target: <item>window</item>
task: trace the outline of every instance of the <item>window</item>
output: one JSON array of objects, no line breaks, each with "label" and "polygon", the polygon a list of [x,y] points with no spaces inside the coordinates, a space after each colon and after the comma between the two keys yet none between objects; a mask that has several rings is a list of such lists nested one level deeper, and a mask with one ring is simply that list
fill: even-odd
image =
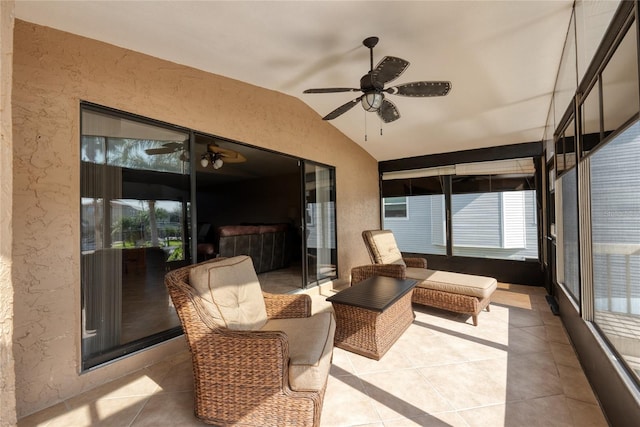
[{"label": "window", "polygon": [[640,123],[636,122],[593,155],[590,162],[591,192],[591,216],[594,298],[594,318],[599,327],[631,367],[637,377],[640,370],[637,361],[640,356],[640,342],[635,331],[640,330]]},{"label": "window", "polygon": [[579,303],[580,299],[579,265],[578,224],[577,172],[575,167],[563,175],[559,180],[556,191],[556,197],[561,197],[556,202],[557,218],[558,272],[558,282],[563,284],[576,303]]},{"label": "window", "polygon": [[383,198],[384,216],[385,219],[408,219],[408,201],[407,197],[393,197],[389,198]]},{"label": "window", "polygon": [[[383,228],[392,230],[400,250],[404,252],[430,254],[446,254],[446,243],[445,200],[443,182],[444,178],[439,176],[431,176],[406,179],[383,180]],[[390,206],[393,216],[388,215]],[[401,195],[406,193],[410,195]]]},{"label": "window", "polygon": [[432,168],[393,172],[383,175],[382,189],[383,227],[392,230],[401,251],[410,253],[447,255],[447,202],[451,199],[451,213],[452,255],[458,256],[516,260],[538,259],[537,205],[534,176],[535,168],[532,158],[466,163]]},{"label": "window", "polygon": [[83,370],[182,333],[180,324],[164,285],[165,271],[190,263],[189,238],[190,197],[188,152],[189,132],[119,115],[87,104],[83,104],[81,135],[81,201],[82,343]]},{"label": "window", "polygon": [[535,190],[504,191],[455,194],[457,184],[453,183],[454,193],[452,197],[452,218],[453,254],[457,256],[480,257],[499,259],[511,259],[515,260],[538,259],[537,235]]}]

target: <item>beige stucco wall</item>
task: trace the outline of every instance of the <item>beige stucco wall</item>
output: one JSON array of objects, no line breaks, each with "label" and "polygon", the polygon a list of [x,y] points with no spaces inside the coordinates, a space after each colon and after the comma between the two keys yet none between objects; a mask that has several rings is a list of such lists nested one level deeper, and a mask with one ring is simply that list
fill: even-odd
[{"label": "beige stucco wall", "polygon": [[1,1],[0,6],[0,426],[9,426],[15,424],[16,419],[15,400],[15,377],[13,353],[13,292],[12,269],[12,229],[13,167],[12,163],[13,153],[11,107],[12,59],[13,49],[14,1]]},{"label": "beige stucco wall", "polygon": [[15,299],[14,344],[18,416],[23,416],[104,382],[150,364],[184,345],[182,338],[91,372],[79,375],[80,358],[79,147],[79,101],[84,100],[335,166],[337,182],[337,216],[340,277],[347,279],[351,266],[369,262],[360,234],[362,229],[379,227],[379,199],[376,161],[299,100],[292,97],[80,37],[16,20],[13,95],[14,170],[13,217],[13,256]]}]

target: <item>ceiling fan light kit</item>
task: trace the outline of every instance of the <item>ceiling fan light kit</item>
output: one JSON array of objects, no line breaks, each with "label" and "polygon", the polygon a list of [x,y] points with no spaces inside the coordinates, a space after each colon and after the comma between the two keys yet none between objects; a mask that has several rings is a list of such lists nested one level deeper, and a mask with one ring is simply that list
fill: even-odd
[{"label": "ceiling fan light kit", "polygon": [[219,169],[223,166],[224,162],[220,153],[205,152],[201,157],[200,163],[202,167],[206,168],[210,164],[215,169]]},{"label": "ceiling fan light kit", "polygon": [[331,88],[307,89],[303,93],[363,92],[362,95],[344,104],[325,116],[322,120],[331,120],[347,112],[360,102],[366,112],[377,112],[383,122],[387,123],[397,120],[400,116],[398,109],[393,103],[385,98],[385,94],[413,97],[430,97],[447,95],[451,89],[451,83],[447,81],[423,81],[413,82],[391,87],[385,89],[384,85],[398,78],[409,66],[409,62],[401,58],[385,56],[374,69],[373,64],[373,49],[379,41],[378,37],[367,37],[362,44],[370,50],[370,71],[360,79],[360,89],[352,88]]}]

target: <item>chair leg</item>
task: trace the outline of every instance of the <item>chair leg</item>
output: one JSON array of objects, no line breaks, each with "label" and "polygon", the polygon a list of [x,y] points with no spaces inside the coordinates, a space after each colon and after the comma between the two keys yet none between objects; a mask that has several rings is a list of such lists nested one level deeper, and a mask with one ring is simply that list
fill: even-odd
[{"label": "chair leg", "polygon": [[487,304],[486,309],[487,312],[490,312],[490,304]]},{"label": "chair leg", "polygon": [[476,314],[472,315],[473,323],[474,326],[477,326],[478,324],[478,316],[479,315]]}]

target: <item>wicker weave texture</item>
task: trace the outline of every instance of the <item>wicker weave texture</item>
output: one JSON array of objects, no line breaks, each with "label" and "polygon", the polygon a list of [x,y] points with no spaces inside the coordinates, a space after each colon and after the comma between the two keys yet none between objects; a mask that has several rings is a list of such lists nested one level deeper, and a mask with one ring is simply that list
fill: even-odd
[{"label": "wicker weave texture", "polygon": [[[169,272],[165,277],[165,282],[182,324],[192,357],[195,393],[194,397],[195,415],[204,422],[221,426],[236,425],[259,426],[319,426],[321,409],[326,385],[319,391],[294,391],[289,388],[288,372],[289,350],[286,334],[276,331],[234,331],[205,324],[198,313],[199,308],[189,283],[189,266]],[[266,294],[267,314],[285,317],[304,317],[310,315],[310,303],[307,296]],[[207,262],[215,262],[220,259],[215,259]]]},{"label": "wicker weave texture", "polygon": [[411,304],[411,291],[382,313],[345,304],[333,303],[336,319],[335,345],[346,350],[377,360],[383,356],[414,320],[414,316]]},{"label": "wicker weave texture", "polygon": [[489,311],[490,298],[479,299],[478,297],[452,293],[448,292],[424,288],[417,286],[413,292],[413,302],[424,305],[464,314],[472,315],[474,327],[478,325],[477,315],[485,308]]}]

